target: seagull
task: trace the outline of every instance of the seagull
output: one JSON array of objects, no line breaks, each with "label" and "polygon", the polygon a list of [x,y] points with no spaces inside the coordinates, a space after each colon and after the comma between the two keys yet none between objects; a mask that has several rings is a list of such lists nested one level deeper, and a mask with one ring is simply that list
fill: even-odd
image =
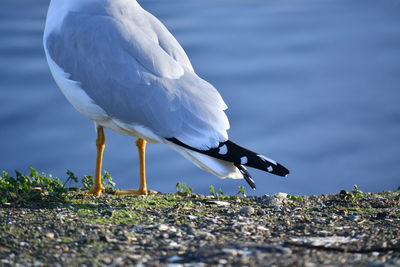
[{"label": "seagull", "polygon": [[104,189],[101,184],[102,159],[105,146],[104,127],[119,133],[137,138],[136,144],[139,154],[139,188],[135,190],[119,190],[116,194],[130,194],[141,195],[155,193],[147,188],[146,178],[145,151],[147,143],[163,143],[181,154],[200,168],[222,178],[245,179],[251,188],[256,189],[255,183],[245,166],[256,168],[280,176],[288,176],[289,170],[273,160],[244,148],[229,140],[227,132],[230,127],[229,121],[225,113],[227,106],[218,91],[209,83],[196,74],[188,57],[176,39],[157,18],[142,8],[136,0],[51,0],[47,15],[43,40],[46,57],[52,76],[60,89],[70,103],[81,113],[94,121],[97,134],[96,143],[97,153],[95,174],[91,193],[100,197]]}]

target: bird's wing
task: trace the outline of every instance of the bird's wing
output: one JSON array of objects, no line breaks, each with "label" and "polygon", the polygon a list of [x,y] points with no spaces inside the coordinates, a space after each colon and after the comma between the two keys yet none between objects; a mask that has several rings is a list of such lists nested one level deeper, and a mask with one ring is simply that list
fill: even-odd
[{"label": "bird's wing", "polygon": [[[175,138],[188,145],[200,149],[206,149],[216,147],[219,143],[227,140],[228,120],[224,112],[226,105],[217,91],[213,86],[200,78],[188,66],[189,60],[182,56],[183,50],[176,41],[165,28],[159,27],[152,34],[157,36],[158,42],[150,34],[143,31],[138,25],[121,22],[110,16],[71,12],[64,18],[63,23],[59,29],[48,34],[45,39],[45,48],[48,55],[63,71],[69,75],[69,79],[78,82],[87,95],[110,116],[123,122],[145,126],[161,137],[166,138]],[[147,16],[142,16],[145,21]]]},{"label": "bird's wing", "polygon": [[147,11],[143,10],[144,11],[152,29],[157,36],[158,42],[161,48],[181,65],[185,67],[188,70],[194,71],[190,61],[184,50],[175,38],[161,22],[157,18]]}]

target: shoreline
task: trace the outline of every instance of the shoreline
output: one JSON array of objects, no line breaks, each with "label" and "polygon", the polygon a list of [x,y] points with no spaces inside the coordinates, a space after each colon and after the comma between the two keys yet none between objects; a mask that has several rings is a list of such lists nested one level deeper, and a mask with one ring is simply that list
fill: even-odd
[{"label": "shoreline", "polygon": [[257,197],[219,196],[207,196],[188,193],[161,194],[145,196],[116,196],[108,193],[101,197],[88,196],[83,190],[69,191],[66,202],[39,201],[16,204],[5,203],[0,205],[0,266],[15,266],[19,264],[26,266],[141,266],[206,266],[210,265],[251,266],[320,266],[324,265],[343,266],[400,266],[400,191],[386,191],[381,193],[343,192],[337,194],[314,196],[288,196],[282,193]]}]

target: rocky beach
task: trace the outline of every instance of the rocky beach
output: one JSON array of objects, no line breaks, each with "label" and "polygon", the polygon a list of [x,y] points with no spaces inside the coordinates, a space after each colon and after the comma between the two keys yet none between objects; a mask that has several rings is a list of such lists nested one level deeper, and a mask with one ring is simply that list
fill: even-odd
[{"label": "rocky beach", "polygon": [[109,193],[97,198],[80,189],[67,192],[66,201],[39,200],[20,203],[3,203],[0,207],[0,266],[211,266],[400,266],[400,192],[364,193],[358,190],[342,191],[337,194],[313,196],[293,196],[282,193],[254,197],[214,195],[204,196],[181,190],[173,194],[161,194],[145,196],[117,196]]}]

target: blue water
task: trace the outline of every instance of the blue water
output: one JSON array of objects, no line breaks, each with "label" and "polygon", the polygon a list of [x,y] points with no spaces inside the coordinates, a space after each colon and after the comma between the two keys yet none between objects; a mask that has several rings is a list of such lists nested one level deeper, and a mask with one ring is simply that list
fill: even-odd
[{"label": "blue water", "polygon": [[[141,4],[164,22],[186,50],[198,74],[216,86],[229,106],[228,114],[231,122],[230,137],[242,145],[277,160],[288,167],[292,173],[289,178],[285,179],[251,169],[258,187],[254,194],[282,192],[297,194],[315,194],[337,192],[341,189],[351,189],[355,183],[364,191],[378,191],[397,188],[400,184],[400,2],[395,0],[181,0],[174,1],[155,0],[141,0]],[[93,173],[95,157],[95,134],[92,122],[75,111],[57,88],[50,75],[42,48],[42,36],[48,0],[1,0],[0,8],[0,169],[11,172],[16,169],[27,172],[29,166],[65,179],[65,169],[70,169],[80,176]],[[236,193],[238,185],[245,185],[244,180],[222,180],[202,171],[173,151],[162,145],[149,145],[147,154],[148,182],[152,189],[164,192],[173,192],[177,181],[185,182],[197,192],[208,193],[208,185],[220,186],[225,193]],[[103,166],[113,175],[120,188],[135,188],[138,183],[137,156],[134,139],[106,131],[107,144]]]}]

